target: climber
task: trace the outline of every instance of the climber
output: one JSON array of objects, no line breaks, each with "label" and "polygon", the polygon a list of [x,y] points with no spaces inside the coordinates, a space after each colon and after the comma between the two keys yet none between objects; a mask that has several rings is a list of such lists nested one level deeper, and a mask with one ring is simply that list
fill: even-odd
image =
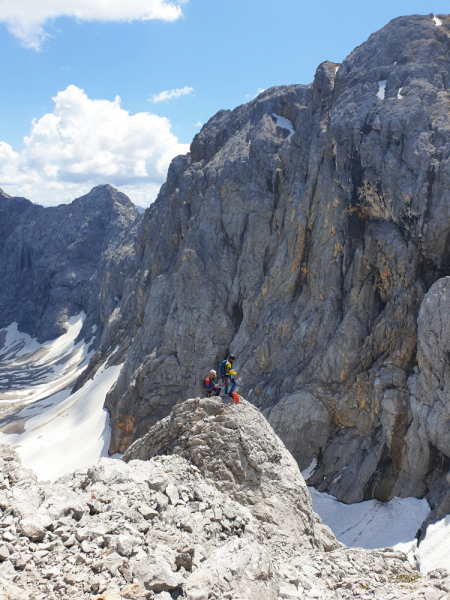
[{"label": "climber", "polygon": [[212,396],[219,396],[220,394],[220,390],[219,386],[215,383],[216,374],[216,370],[211,370],[209,374],[209,377],[206,378],[205,383],[206,395],[208,398]]},{"label": "climber", "polygon": [[227,359],[223,360],[220,365],[220,373],[222,380],[222,382],[225,387],[224,393],[233,399],[233,393],[237,385],[236,377],[236,373],[232,367],[235,360],[234,356],[230,354]]}]

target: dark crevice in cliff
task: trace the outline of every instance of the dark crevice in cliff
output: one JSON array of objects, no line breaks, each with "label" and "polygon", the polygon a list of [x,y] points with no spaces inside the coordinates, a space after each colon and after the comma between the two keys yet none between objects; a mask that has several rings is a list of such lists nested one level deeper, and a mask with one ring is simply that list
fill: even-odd
[{"label": "dark crevice in cliff", "polygon": [[364,167],[363,169],[360,155],[355,147],[353,147],[350,164],[350,171],[352,188],[351,195],[351,206],[357,207],[359,204],[359,191],[363,184],[364,176]]},{"label": "dark crevice in cliff", "polygon": [[429,454],[428,469],[423,480],[426,486],[426,494],[432,485],[441,477],[450,471],[450,457],[441,452],[435,445],[430,443],[429,446]]}]

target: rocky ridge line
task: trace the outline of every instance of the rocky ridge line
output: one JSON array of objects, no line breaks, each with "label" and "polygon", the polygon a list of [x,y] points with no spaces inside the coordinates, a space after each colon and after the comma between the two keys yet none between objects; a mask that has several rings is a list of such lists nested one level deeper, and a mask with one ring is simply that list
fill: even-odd
[{"label": "rocky ridge line", "polygon": [[68,318],[84,311],[87,316],[81,336],[89,341],[93,324],[98,328],[97,338],[101,335],[103,327],[116,307],[124,286],[124,276],[119,265],[124,266],[132,252],[134,236],[133,228],[140,220],[139,212],[127,196],[109,185],[99,185],[84,196],[70,203],[52,207],[44,207],[22,198],[10,197],[0,189],[0,329],[16,321],[20,331],[37,338],[40,343],[55,338],[66,332]]},{"label": "rocky ridge line", "polygon": [[[263,418],[246,402],[234,407],[216,399],[190,400],[176,407],[176,411],[132,447],[124,461],[103,458],[95,465],[64,477],[53,484],[37,481],[35,476],[21,465],[17,452],[9,446],[0,445],[0,599],[5,600],[69,600],[170,599],[303,600],[371,599],[446,600],[450,599],[450,576],[439,570],[422,579],[403,554],[388,548],[377,552],[342,547],[312,512],[310,498],[296,465]],[[149,460],[131,459],[132,452],[161,452]],[[164,447],[163,432],[169,434]],[[296,504],[291,506],[293,496],[297,496]],[[279,482],[284,487],[277,493]]]}]

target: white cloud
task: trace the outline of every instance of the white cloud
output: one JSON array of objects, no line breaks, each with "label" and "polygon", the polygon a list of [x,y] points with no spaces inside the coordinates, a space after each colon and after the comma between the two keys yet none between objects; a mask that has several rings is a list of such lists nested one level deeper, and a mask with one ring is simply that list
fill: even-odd
[{"label": "white cloud", "polygon": [[180,6],[185,0],[180,0],[173,2],[169,0],[0,0],[0,22],[5,23],[9,31],[20,39],[24,46],[32,49],[39,50],[43,42],[48,36],[44,29],[44,25],[50,20],[63,16],[76,18],[81,21],[107,21],[124,22],[136,20],[146,20],[157,19],[165,21],[173,21],[181,17],[182,13]]},{"label": "white cloud", "polygon": [[257,93],[251,94],[246,94],[245,97],[248,98],[252,98],[252,99],[257,97],[260,93],[264,92],[266,90],[263,88],[258,88],[256,92]]},{"label": "white cloud", "polygon": [[174,98],[178,98],[183,95],[189,95],[193,93],[194,89],[188,86],[183,87],[185,88],[181,88],[169,90],[165,90],[158,94],[152,96],[149,100],[154,103],[165,101],[167,101]]},{"label": "white cloud", "polygon": [[196,127],[202,127],[203,125],[203,123],[199,122],[198,122],[193,126]]},{"label": "white cloud", "polygon": [[83,90],[72,85],[53,98],[55,105],[53,112],[33,121],[30,135],[24,138],[24,149],[19,154],[7,143],[0,141],[0,187],[10,194],[24,196],[36,202],[51,205],[68,202],[90,190],[93,186],[103,183],[111,183],[129,195],[131,199],[141,205],[148,205],[154,200],[161,185],[165,179],[168,167],[173,157],[188,152],[189,144],[180,144],[171,131],[171,125],[168,119],[148,112],[131,115],[120,106],[120,97],[116,97],[114,101],[89,99]]}]

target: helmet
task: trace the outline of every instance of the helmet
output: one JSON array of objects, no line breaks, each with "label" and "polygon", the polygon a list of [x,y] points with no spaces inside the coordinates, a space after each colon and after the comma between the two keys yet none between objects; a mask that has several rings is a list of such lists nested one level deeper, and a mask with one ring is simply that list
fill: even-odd
[{"label": "helmet", "polygon": [[228,360],[234,361],[235,360],[235,356],[231,354],[230,354],[228,358]]},{"label": "helmet", "polygon": [[211,375],[214,377],[216,377],[216,372],[215,370],[211,370],[210,372],[210,376]]}]

